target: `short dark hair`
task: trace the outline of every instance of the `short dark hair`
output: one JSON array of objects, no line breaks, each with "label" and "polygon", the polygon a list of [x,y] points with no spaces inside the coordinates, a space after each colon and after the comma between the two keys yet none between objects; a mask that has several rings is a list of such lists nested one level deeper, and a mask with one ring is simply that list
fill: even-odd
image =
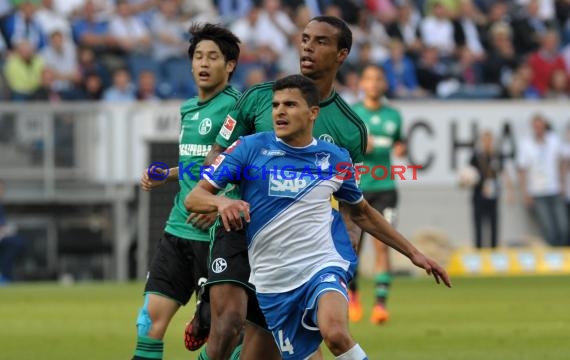
[{"label": "short dark hair", "polygon": [[[204,40],[212,40],[220,49],[226,62],[231,61],[235,61],[237,66],[240,53],[240,49],[239,45],[240,41],[238,37],[229,30],[217,24],[206,23],[204,24],[193,24],[189,31],[191,37],[188,52],[189,59],[192,60],[198,43]],[[233,75],[233,71],[229,74],[229,79]]]},{"label": "short dark hair", "polygon": [[279,79],[275,81],[272,88],[273,92],[274,92],[286,89],[299,89],[309,107],[315,106],[319,106],[319,91],[314,81],[309,78],[298,74],[290,75]]},{"label": "short dark hair", "polygon": [[348,26],[346,22],[339,18],[332,16],[316,16],[309,21],[324,22],[336,28],[339,32],[337,40],[337,46],[338,50],[347,49],[349,54],[352,46],[352,32]]}]

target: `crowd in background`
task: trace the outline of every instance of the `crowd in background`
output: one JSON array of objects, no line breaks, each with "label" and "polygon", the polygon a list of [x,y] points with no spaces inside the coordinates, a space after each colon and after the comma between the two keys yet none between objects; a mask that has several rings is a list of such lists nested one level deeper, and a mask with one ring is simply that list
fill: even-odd
[{"label": "crowd in background", "polygon": [[3,76],[0,82],[0,99],[26,101],[95,100],[116,101],[184,99],[195,95],[187,53],[189,25],[195,22],[224,23],[243,41],[240,63],[231,83],[242,90],[256,83],[299,71],[298,54],[301,30],[311,17],[324,14],[342,17],[353,29],[353,49],[339,76],[338,88],[349,102],[359,99],[358,80],[360,72],[367,63],[377,63],[385,69],[389,84],[389,97],[404,99],[431,98],[502,99],[568,99],[570,95],[570,0],[559,0],[238,0],[0,0],[0,64]]}]

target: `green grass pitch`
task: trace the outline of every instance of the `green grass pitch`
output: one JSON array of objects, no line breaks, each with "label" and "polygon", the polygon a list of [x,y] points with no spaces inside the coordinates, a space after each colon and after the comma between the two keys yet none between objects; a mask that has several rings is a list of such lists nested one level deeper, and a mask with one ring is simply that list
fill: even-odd
[{"label": "green grass pitch", "polygon": [[[437,286],[427,278],[395,278],[389,305],[391,316],[389,323],[380,327],[371,325],[368,321],[371,299],[372,285],[368,280],[362,283],[366,312],[362,322],[351,326],[352,333],[372,359],[407,360],[559,360],[570,359],[570,277],[470,278],[456,278],[452,289]],[[95,360],[130,359],[135,345],[135,320],[142,301],[142,283],[119,284],[103,283],[63,287],[56,284],[22,284],[0,288],[0,360],[43,360],[86,359]],[[189,306],[180,310],[173,321],[165,339],[165,359],[195,359],[197,354],[186,351],[183,346],[182,333],[185,322],[191,315],[193,309]],[[334,358],[326,351],[328,360]]]}]

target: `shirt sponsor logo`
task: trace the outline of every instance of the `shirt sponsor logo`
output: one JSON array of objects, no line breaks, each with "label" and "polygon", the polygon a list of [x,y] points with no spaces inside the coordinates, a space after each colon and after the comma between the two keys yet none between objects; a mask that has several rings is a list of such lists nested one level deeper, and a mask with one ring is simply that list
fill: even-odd
[{"label": "shirt sponsor logo", "polygon": [[220,130],[220,134],[224,139],[229,140],[235,128],[236,122],[236,120],[234,119],[229,115],[228,114],[221,129]]},{"label": "shirt sponsor logo", "polygon": [[212,271],[215,273],[221,273],[227,269],[227,262],[225,259],[221,258],[216,258],[212,263]]},{"label": "shirt sponsor logo", "polygon": [[294,198],[304,189],[311,183],[311,182],[299,177],[298,173],[291,171],[282,171],[277,173],[271,173],[269,177],[270,182],[269,185],[269,196],[290,197]]},{"label": "shirt sponsor logo", "polygon": [[338,281],[337,280],[336,276],[333,274],[325,274],[321,276],[321,282],[326,282],[330,283]]},{"label": "shirt sponsor logo", "polygon": [[280,150],[275,150],[261,149],[261,154],[265,156],[284,156],[286,153],[284,151]]},{"label": "shirt sponsor logo", "polygon": [[179,155],[184,156],[196,156],[205,157],[209,152],[212,146],[211,145],[195,144],[183,144],[179,145]]}]

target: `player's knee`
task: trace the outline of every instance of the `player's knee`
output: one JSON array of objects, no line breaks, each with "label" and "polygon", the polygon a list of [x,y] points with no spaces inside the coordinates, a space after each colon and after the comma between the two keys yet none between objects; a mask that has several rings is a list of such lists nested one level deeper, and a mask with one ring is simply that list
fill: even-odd
[{"label": "player's knee", "polygon": [[230,339],[238,336],[243,331],[245,324],[245,315],[240,311],[231,309],[227,309],[220,313],[213,322],[215,323],[211,330],[214,333],[213,336],[218,336],[219,338],[223,338]]},{"label": "player's knee", "polygon": [[141,337],[146,336],[150,333],[152,326],[152,320],[149,313],[148,309],[148,305],[149,299],[147,294],[143,305],[140,309],[137,319],[137,335]]},{"label": "player's knee", "polygon": [[341,324],[332,324],[321,330],[321,333],[323,337],[325,343],[331,352],[336,353],[342,353],[348,350],[351,346],[353,342],[347,328]]}]

